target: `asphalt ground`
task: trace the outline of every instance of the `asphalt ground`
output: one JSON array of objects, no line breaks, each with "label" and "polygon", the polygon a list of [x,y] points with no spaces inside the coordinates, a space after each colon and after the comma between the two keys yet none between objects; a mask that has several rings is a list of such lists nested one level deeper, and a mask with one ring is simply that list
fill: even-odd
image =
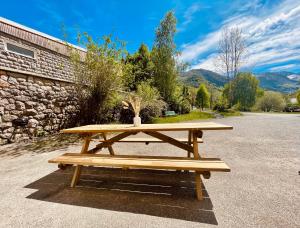
[{"label": "asphalt ground", "polygon": [[[194,184],[194,177],[192,173],[182,173],[140,170],[129,170],[94,168],[85,168],[79,183],[75,190],[69,187],[72,169],[58,170],[56,165],[47,163],[49,159],[66,152],[80,152],[80,145],[67,138],[52,138],[36,143],[17,143],[0,147],[0,227],[142,227],[237,227],[300,227],[300,115],[280,114],[253,114],[214,120],[221,123],[232,125],[235,129],[231,131],[204,131],[204,143],[199,145],[200,154],[210,157],[219,157],[231,167],[231,173],[212,173],[210,180],[204,180],[204,201],[200,202],[195,199]],[[132,154],[185,156],[186,152],[167,144],[116,144],[113,149],[120,154]],[[184,137],[187,133],[173,132],[171,136]]]}]

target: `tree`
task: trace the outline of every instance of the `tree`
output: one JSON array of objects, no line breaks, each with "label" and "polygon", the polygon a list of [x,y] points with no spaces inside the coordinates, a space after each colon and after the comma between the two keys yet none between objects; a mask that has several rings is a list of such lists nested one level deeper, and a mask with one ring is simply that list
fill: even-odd
[{"label": "tree", "polygon": [[226,75],[228,85],[229,85],[228,91],[229,99],[229,105],[232,106],[232,97],[231,86],[229,82],[238,75],[246,49],[245,40],[242,35],[242,31],[239,27],[229,28],[225,27],[222,32],[222,35],[219,41],[217,61],[215,63],[219,70]]},{"label": "tree", "polygon": [[176,65],[175,57],[177,53],[176,51],[176,47],[174,42],[174,38],[176,30],[176,19],[173,12],[171,11],[166,14],[164,18],[160,23],[159,27],[156,30],[156,36],[152,53],[152,59],[154,66],[154,82],[164,100],[169,104],[173,101],[173,95],[176,89],[178,72]]},{"label": "tree", "polygon": [[256,108],[265,112],[276,111],[281,111],[284,109],[285,105],[285,101],[282,95],[279,93],[271,91],[266,91],[262,97],[258,99],[256,106]]},{"label": "tree", "polygon": [[300,106],[300,90],[299,90],[296,97],[298,103]]},{"label": "tree", "polygon": [[231,82],[230,82],[232,90],[232,104],[237,105],[240,110],[244,111],[248,110],[255,104],[257,95],[259,82],[257,78],[250,73],[239,73],[235,79]]},{"label": "tree", "polygon": [[147,81],[152,80],[153,74],[153,62],[152,62],[150,53],[147,46],[145,44],[141,44],[137,52],[132,55],[127,55],[125,60],[125,64],[129,67],[127,76],[125,81],[125,86],[131,91],[136,91],[139,84],[145,81]]},{"label": "tree", "polygon": [[76,91],[80,107],[79,120],[80,124],[98,123],[102,122],[108,109],[109,109],[116,94],[116,92],[121,90],[123,82],[124,65],[121,60],[122,60],[124,53],[124,44],[121,42],[112,40],[112,36],[105,36],[97,41],[95,41],[86,33],[79,37],[80,44],[85,46],[87,51],[84,57],[77,51],[71,48],[71,62],[74,70],[75,82],[77,87]]},{"label": "tree", "polygon": [[197,106],[201,108],[202,110],[206,107],[208,107],[209,103],[209,98],[210,96],[204,83],[202,83],[199,88],[197,92],[196,101]]}]

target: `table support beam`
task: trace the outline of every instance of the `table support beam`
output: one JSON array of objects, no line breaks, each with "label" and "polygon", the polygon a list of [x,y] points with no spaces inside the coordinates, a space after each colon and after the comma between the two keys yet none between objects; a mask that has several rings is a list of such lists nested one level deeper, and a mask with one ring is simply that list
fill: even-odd
[{"label": "table support beam", "polygon": [[155,138],[157,138],[168,143],[180,148],[187,151],[193,151],[193,149],[191,145],[188,145],[177,140],[173,138],[163,134],[159,132],[149,131],[143,131],[143,133],[144,133],[151,136]]},{"label": "table support beam", "polygon": [[[72,179],[71,183],[71,187],[75,187],[80,177],[82,167],[81,165],[77,165],[75,168],[75,169]],[[84,140],[84,142],[82,146],[81,152],[79,153],[83,154],[88,153],[88,148],[91,140],[91,136],[86,136]]]},{"label": "table support beam", "polygon": [[[108,147],[109,151],[111,155],[114,155],[114,152],[111,145],[115,142],[116,142],[131,135],[138,133],[136,132],[123,132],[111,138],[107,139],[106,134],[104,139],[105,141],[96,145],[96,147],[87,152],[93,154],[98,152],[100,150],[105,147]],[[104,132],[103,134],[105,134]]]},{"label": "table support beam", "polygon": [[[107,147],[109,151],[110,155],[114,155],[114,151],[110,143]],[[107,141],[106,133],[102,133],[104,134],[102,135],[104,140],[105,140],[106,143]]]}]

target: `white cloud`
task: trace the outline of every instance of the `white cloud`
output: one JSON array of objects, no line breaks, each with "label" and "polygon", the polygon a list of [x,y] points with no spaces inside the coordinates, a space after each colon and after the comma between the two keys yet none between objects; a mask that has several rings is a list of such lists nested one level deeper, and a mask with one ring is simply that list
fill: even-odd
[{"label": "white cloud", "polygon": [[270,68],[270,71],[277,71],[288,70],[293,69],[298,66],[295,64],[289,64],[287,65],[274,67]]},{"label": "white cloud", "polygon": [[[251,68],[264,65],[277,63],[277,64],[292,60],[300,61],[300,1],[292,1],[286,0],[266,14],[265,12],[255,16],[251,15],[251,12],[228,18],[224,21],[220,29],[209,34],[205,38],[194,43],[183,46],[181,61],[193,62],[192,68],[203,68],[215,70],[214,64],[216,55],[216,51],[223,27],[239,26],[244,33],[245,37],[249,44],[248,48],[247,59],[245,63],[245,68]],[[201,60],[200,55],[207,55],[207,53],[212,53]]]},{"label": "white cloud", "polygon": [[181,32],[185,30],[189,23],[190,24],[193,20],[196,12],[197,13],[200,9],[205,8],[199,5],[201,4],[197,3],[193,3],[190,7],[186,8],[188,9],[184,12],[183,17],[183,21],[177,29],[178,32]]}]

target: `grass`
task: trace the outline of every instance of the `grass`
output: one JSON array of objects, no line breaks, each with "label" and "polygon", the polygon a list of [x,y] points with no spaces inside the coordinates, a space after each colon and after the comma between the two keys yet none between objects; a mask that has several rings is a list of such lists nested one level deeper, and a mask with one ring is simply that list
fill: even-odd
[{"label": "grass", "polygon": [[223,115],[225,117],[238,116],[242,116],[242,113],[238,111],[228,111],[226,112],[219,112],[219,114]]},{"label": "grass", "polygon": [[188,121],[194,120],[209,119],[214,117],[212,113],[202,112],[201,112],[198,110],[194,110],[187,114],[186,114],[169,117],[163,117],[155,118],[153,122],[154,123],[174,123]]}]

